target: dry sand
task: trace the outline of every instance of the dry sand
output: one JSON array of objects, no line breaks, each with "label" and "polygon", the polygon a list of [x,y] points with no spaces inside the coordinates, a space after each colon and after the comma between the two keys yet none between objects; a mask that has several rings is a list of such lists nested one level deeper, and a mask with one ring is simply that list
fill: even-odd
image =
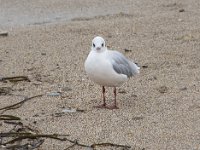
[{"label": "dry sand", "polygon": [[[40,98],[36,98],[27,102],[21,107],[15,110],[8,111],[3,114],[15,115],[21,117],[23,122],[31,124],[42,133],[56,133],[69,134],[71,139],[76,139],[81,143],[90,145],[94,143],[108,142],[119,144],[130,145],[132,150],[136,149],[155,150],[200,150],[200,101],[199,97],[200,83],[200,8],[200,0],[170,0],[166,1],[162,0],[135,0],[131,1],[113,1],[109,3],[109,7],[115,6],[115,2],[120,8],[120,2],[127,6],[123,13],[117,12],[117,6],[113,15],[103,15],[92,17],[83,16],[69,21],[56,22],[49,24],[31,25],[8,28],[9,36],[5,37],[0,37],[0,76],[28,75],[32,82],[4,83],[0,82],[0,87],[13,87],[11,93],[15,95],[33,96],[39,94],[45,94]],[[84,70],[84,62],[90,50],[91,41],[95,35],[100,35],[105,38],[108,46],[112,49],[118,50],[137,62],[142,66],[148,66],[145,68],[141,68],[141,73],[137,77],[131,78],[128,82],[118,89],[121,91],[118,95],[118,102],[120,109],[115,110],[99,109],[93,108],[93,106],[101,103],[101,87],[89,80]],[[44,150],[62,150],[71,144],[67,142],[60,142],[48,139],[39,149]],[[20,101],[23,97],[17,96],[2,95],[0,98],[0,108]],[[66,115],[59,117],[52,116],[52,114],[62,112],[62,110],[68,107],[82,109],[86,112],[67,113]],[[103,7],[107,4],[102,4],[98,1],[86,0],[84,4],[88,6],[92,3],[92,7]],[[46,96],[46,92],[61,91],[61,97],[54,97]],[[6,125],[1,120],[0,125],[0,131],[3,132],[7,131]],[[108,89],[107,95],[109,104],[113,97],[111,89]],[[125,53],[124,48],[132,50]],[[64,1],[58,5],[64,6],[61,4],[68,3]],[[74,149],[85,149],[76,146]],[[104,149],[115,149],[117,148],[108,147]],[[185,12],[178,12],[183,8]]]}]

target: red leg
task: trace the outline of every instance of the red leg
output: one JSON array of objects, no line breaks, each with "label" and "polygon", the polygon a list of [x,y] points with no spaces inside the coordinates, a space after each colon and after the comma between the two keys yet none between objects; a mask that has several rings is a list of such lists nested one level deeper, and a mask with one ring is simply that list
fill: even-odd
[{"label": "red leg", "polygon": [[116,88],[115,86],[113,90],[114,96],[114,104],[110,106],[105,107],[107,108],[110,109],[119,109],[117,105],[116,99],[117,93],[116,92]]},{"label": "red leg", "polygon": [[102,92],[103,100],[103,104],[102,105],[94,106],[97,108],[106,108],[106,104],[105,93],[105,88],[106,87],[102,86]]},{"label": "red leg", "polygon": [[114,93],[114,106],[117,106],[116,99],[117,93],[116,92],[116,88],[115,86],[113,91]]},{"label": "red leg", "polygon": [[106,105],[106,101],[105,94],[105,88],[106,87],[102,86],[102,90],[103,98],[103,105],[107,106]]}]

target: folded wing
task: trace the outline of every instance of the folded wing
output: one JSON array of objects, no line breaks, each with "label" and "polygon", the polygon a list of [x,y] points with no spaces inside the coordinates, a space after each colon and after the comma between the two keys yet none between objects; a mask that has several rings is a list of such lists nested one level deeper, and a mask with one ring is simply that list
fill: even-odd
[{"label": "folded wing", "polygon": [[132,77],[132,76],[137,74],[139,73],[139,69],[140,69],[136,64],[129,60],[122,54],[116,51],[109,51],[110,55],[109,53],[109,58],[110,56],[112,60],[111,62],[113,66],[113,69],[119,74],[123,74],[128,76],[126,77]]}]

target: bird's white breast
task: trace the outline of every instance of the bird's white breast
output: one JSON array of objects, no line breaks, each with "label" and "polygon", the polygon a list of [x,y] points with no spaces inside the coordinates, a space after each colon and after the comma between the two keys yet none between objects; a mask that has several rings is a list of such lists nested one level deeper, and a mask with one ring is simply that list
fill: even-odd
[{"label": "bird's white breast", "polygon": [[108,59],[107,55],[107,51],[102,52],[100,53],[93,51],[91,51],[87,58],[85,62],[85,68],[86,72],[91,80],[95,82],[100,85],[104,86],[108,86],[113,87],[119,86],[124,83],[124,82],[128,80],[127,76],[122,74],[117,74],[114,70],[110,59]]}]

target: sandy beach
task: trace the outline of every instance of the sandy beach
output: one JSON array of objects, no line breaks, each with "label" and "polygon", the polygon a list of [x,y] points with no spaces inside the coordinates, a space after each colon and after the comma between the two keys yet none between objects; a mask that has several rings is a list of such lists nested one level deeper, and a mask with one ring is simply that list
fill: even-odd
[{"label": "sandy beach", "polygon": [[[74,140],[86,145],[91,145],[95,143],[110,143],[129,146],[131,147],[103,146],[96,147],[97,150],[191,150],[200,150],[200,101],[199,97],[200,83],[200,70],[199,66],[200,60],[200,0],[170,0],[166,1],[160,0],[128,0],[122,1],[118,0],[104,1],[90,0],[74,1],[54,0],[33,1],[1,0],[0,10],[1,14],[0,19],[0,31],[7,31],[9,36],[0,36],[0,77],[27,76],[31,81],[9,82],[0,82],[0,90],[7,88],[8,92],[0,92],[0,108],[22,101],[24,97],[30,97],[42,94],[42,96],[31,99],[18,108],[5,111],[0,110],[1,115],[11,115],[19,117],[24,125],[29,125],[35,129],[41,134],[67,134],[69,139]],[[140,74],[132,78],[122,86],[118,88],[118,95],[117,99],[119,108],[115,110],[99,109],[92,107],[102,102],[101,87],[89,79],[84,69],[84,62],[90,50],[92,39],[98,35],[103,36],[109,48],[120,52],[140,65],[141,69]],[[69,142],[50,139],[46,139],[37,150],[63,150],[73,144]],[[0,133],[8,132],[13,126],[0,119]],[[107,88],[107,99],[110,104],[113,98],[112,88]],[[76,145],[69,150],[88,150],[89,148]],[[63,110],[70,110],[70,108],[77,111],[63,113]],[[58,96],[51,95],[56,92]]]}]

